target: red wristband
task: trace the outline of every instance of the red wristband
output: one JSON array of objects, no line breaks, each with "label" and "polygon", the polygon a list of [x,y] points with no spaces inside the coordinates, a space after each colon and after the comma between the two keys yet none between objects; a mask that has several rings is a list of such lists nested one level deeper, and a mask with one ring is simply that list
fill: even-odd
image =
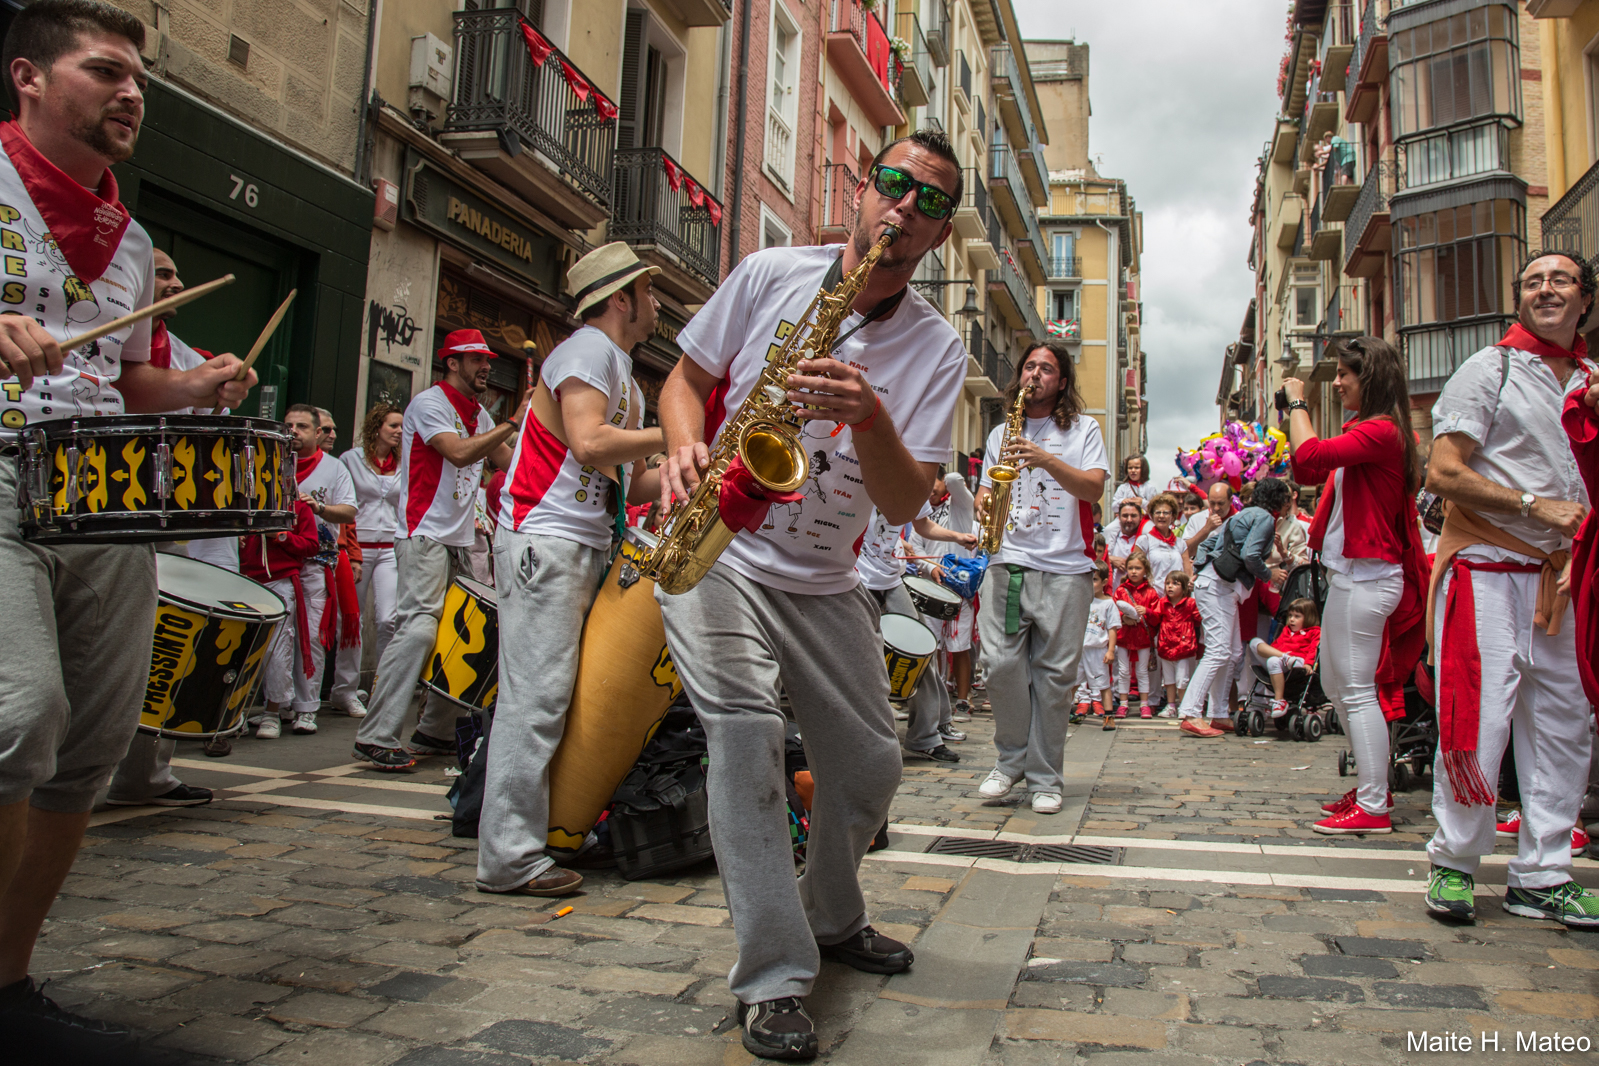
[{"label": "red wristband", "polygon": [[876,418],[882,407],[881,397],[875,397],[876,402],[872,412],[868,417],[858,423],[850,424],[850,428],[854,431],[859,432],[863,432],[870,431]]}]

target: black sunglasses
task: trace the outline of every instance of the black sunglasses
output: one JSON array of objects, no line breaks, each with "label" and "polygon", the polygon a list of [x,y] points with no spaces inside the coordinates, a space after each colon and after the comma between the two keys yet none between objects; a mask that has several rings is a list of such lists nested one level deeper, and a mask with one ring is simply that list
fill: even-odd
[{"label": "black sunglasses", "polygon": [[896,201],[901,199],[914,188],[917,192],[916,205],[919,211],[930,219],[941,221],[949,218],[956,205],[951,194],[931,185],[917,181],[912,175],[893,167],[879,164],[873,168],[874,187],[882,195]]}]

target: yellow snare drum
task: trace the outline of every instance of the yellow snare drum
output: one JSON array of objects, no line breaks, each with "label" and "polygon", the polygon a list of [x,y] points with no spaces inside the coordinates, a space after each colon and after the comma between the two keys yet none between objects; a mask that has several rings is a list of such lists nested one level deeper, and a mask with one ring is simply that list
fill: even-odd
[{"label": "yellow snare drum", "polygon": [[434,647],[423,682],[428,689],[466,708],[492,712],[498,693],[498,624],[497,597],[494,589],[469,578],[457,577],[447,592]]},{"label": "yellow snare drum", "polygon": [[206,740],[240,731],[249,697],[261,675],[264,658],[276,626],[286,618],[286,604],[270,590],[231,571],[182,556],[156,554],[159,595],[152,646],[151,668],[138,728],[144,732],[175,739]]},{"label": "yellow snare drum", "polygon": [[880,630],[884,642],[885,658],[890,685],[890,700],[897,702],[907,701],[914,695],[918,682],[931,661],[937,645],[936,638],[929,628],[916,619],[907,615],[888,613],[880,618]]}]

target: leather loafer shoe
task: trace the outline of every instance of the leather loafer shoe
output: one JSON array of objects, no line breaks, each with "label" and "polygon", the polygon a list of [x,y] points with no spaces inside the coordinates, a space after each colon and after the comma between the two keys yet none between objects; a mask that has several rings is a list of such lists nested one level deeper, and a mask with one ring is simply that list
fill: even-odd
[{"label": "leather loafer shoe", "polygon": [[914,962],[914,955],[906,945],[881,934],[869,925],[844,941],[830,945],[819,945],[823,957],[835,959],[865,972],[884,974],[893,974],[907,971]]},{"label": "leather loafer shoe", "polygon": [[[570,894],[578,890],[584,879],[582,875],[573,870],[556,867],[544,877],[535,879],[513,889],[504,890],[502,894],[516,894],[543,897],[556,897]],[[490,892],[497,891],[478,884],[479,891]]]}]

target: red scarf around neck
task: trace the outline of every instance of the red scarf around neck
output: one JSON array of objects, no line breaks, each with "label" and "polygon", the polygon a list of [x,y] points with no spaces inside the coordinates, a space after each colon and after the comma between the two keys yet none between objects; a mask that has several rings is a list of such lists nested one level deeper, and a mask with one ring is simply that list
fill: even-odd
[{"label": "red scarf around neck", "polygon": [[478,428],[478,414],[482,409],[481,404],[474,398],[467,397],[446,382],[440,381],[439,387],[460,417],[468,437],[474,436]]},{"label": "red scarf around neck", "polygon": [[1175,545],[1177,539],[1175,529],[1164,534],[1160,531],[1159,527],[1151,523],[1146,531],[1149,535],[1162,542],[1170,546]]},{"label": "red scarf around neck", "polygon": [[297,479],[302,481],[314,471],[321,461],[325,453],[321,449],[317,449],[311,456],[305,457],[297,456]]},{"label": "red scarf around neck", "polygon": [[97,192],[90,192],[39,152],[15,120],[0,124],[0,145],[18,172],[53,241],[58,245],[72,273],[87,284],[101,278],[118,248],[131,219],[125,207],[120,203],[117,184],[109,168],[104,171]]},{"label": "red scarf around neck", "polygon": [[1519,349],[1544,358],[1562,358],[1584,363],[1588,355],[1585,339],[1578,334],[1574,347],[1570,350],[1564,349],[1533,334],[1520,323],[1512,323],[1498,344]]},{"label": "red scarf around neck", "polygon": [[398,458],[396,450],[391,450],[387,456],[374,460],[372,465],[377,472],[383,475],[391,475],[397,471],[398,463]]}]

